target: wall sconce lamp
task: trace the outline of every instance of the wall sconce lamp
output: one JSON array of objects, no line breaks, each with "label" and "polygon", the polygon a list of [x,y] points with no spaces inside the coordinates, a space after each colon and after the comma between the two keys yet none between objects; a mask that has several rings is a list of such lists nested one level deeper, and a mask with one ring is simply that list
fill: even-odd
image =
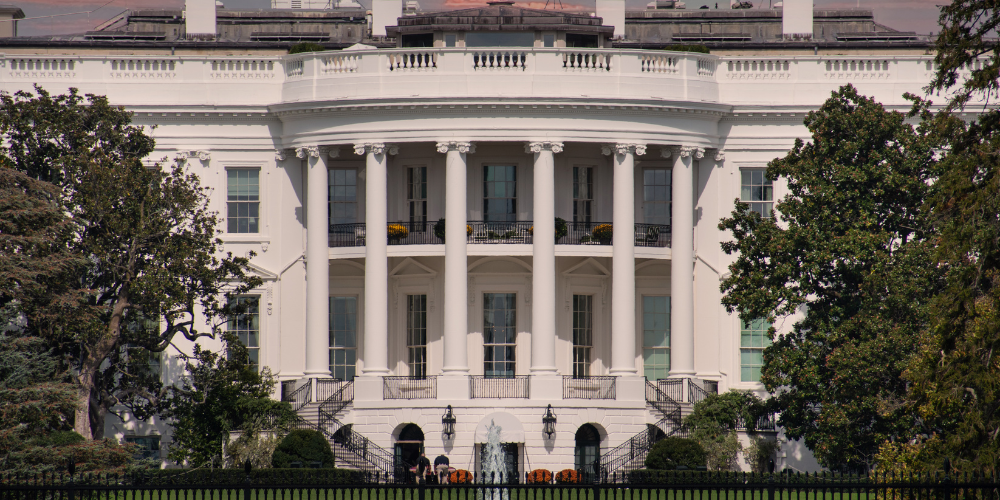
[{"label": "wall sconce lamp", "polygon": [[546,412],[542,419],[543,425],[543,431],[550,440],[555,432],[555,425],[557,421],[556,417],[553,412],[551,404],[549,404],[546,410]]},{"label": "wall sconce lamp", "polygon": [[448,405],[446,411],[441,420],[443,428],[443,433],[446,439],[453,438],[455,433],[455,428],[456,418],[453,412],[451,405]]}]

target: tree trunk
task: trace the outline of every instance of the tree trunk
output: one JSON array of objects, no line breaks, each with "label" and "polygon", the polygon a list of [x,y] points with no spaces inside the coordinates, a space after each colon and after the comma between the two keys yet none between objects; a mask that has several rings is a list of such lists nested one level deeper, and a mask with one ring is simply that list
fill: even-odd
[{"label": "tree trunk", "polygon": [[[113,350],[117,348],[120,335],[120,327],[123,313],[128,302],[127,293],[124,286],[116,300],[106,332],[95,344],[83,350],[81,365],[77,378],[78,382],[78,404],[75,414],[74,430],[89,440],[103,438],[103,428],[104,414],[99,414],[106,411],[100,403],[101,395],[96,395],[99,404],[91,404],[94,396],[97,372]],[[99,427],[93,424],[100,423]]]},{"label": "tree trunk", "polygon": [[90,409],[91,394],[94,386],[94,372],[85,365],[86,366],[82,367],[76,378],[78,383],[77,394],[77,407],[75,411],[74,426],[74,430],[86,439],[89,440],[93,439],[91,424]]}]

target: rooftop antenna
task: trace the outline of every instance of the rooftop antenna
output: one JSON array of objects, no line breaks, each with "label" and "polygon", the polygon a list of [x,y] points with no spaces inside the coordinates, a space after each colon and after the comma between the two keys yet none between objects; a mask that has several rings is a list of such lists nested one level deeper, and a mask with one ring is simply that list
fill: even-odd
[{"label": "rooftop antenna", "polygon": [[552,3],[553,7],[554,9],[557,2],[558,4],[560,9],[564,9],[563,5],[562,0],[546,0],[546,3],[542,10],[544,10],[548,8],[550,2]]}]

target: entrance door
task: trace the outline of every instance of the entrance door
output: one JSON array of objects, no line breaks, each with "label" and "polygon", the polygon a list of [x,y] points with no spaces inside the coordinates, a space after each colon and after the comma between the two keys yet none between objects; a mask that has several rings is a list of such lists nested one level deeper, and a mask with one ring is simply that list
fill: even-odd
[{"label": "entrance door", "polygon": [[397,479],[412,479],[413,475],[410,473],[410,469],[416,466],[421,453],[424,452],[424,434],[418,425],[412,423],[405,426],[400,433],[399,438],[395,443],[394,454],[396,463],[394,468]]}]

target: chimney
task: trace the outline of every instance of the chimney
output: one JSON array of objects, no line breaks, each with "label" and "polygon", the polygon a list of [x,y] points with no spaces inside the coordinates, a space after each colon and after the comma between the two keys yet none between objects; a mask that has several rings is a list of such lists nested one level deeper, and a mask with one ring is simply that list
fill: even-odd
[{"label": "chimney", "polygon": [[216,38],[216,0],[186,0],[185,5],[185,23],[186,35],[188,39],[204,39],[211,40]]},{"label": "chimney", "polygon": [[624,38],[625,34],[625,0],[596,0],[596,15],[602,18],[602,26],[614,26],[614,38]]},{"label": "chimney", "polygon": [[813,0],[784,0],[782,7],[782,16],[783,38],[787,40],[790,39],[811,39],[813,35]]},{"label": "chimney", "polygon": [[398,18],[402,16],[402,0],[372,0],[372,37],[382,36],[386,36],[386,26],[394,26],[398,25]]}]

